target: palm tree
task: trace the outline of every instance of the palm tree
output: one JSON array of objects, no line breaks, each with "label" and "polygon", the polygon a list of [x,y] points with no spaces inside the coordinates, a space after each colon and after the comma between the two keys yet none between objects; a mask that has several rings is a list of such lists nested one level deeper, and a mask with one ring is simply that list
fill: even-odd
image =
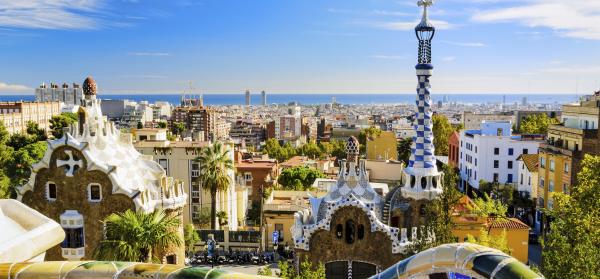
[{"label": "palm tree", "polygon": [[153,251],[160,250],[164,250],[171,246],[179,246],[183,243],[178,231],[181,222],[177,216],[170,216],[161,210],[156,210],[151,213],[135,212],[130,210],[120,213],[114,213],[108,216],[103,222],[105,226],[105,239],[101,241],[94,253],[97,260],[144,262],[160,261],[153,256]]},{"label": "palm tree", "polygon": [[200,172],[198,178],[200,184],[202,188],[210,192],[211,198],[211,229],[215,229],[217,192],[222,191],[226,191],[232,182],[229,171],[233,169],[233,162],[229,155],[229,150],[224,148],[223,143],[217,142],[212,145],[202,150],[201,154],[194,160],[200,164]]}]

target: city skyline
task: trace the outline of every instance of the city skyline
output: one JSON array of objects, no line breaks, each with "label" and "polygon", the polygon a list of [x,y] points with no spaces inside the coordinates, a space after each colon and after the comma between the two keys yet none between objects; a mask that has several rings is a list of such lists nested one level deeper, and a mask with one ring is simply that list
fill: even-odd
[{"label": "city skyline", "polygon": [[[204,93],[240,93],[248,89],[257,94],[263,89],[270,94],[285,93],[414,93],[413,69],[417,50],[410,35],[418,20],[418,9],[414,1],[282,1],[266,0],[259,3],[243,1],[203,1],[181,0],[168,2],[132,0],[114,1],[91,0],[71,1],[36,0],[25,3],[3,3],[0,12],[0,58],[5,66],[0,69],[0,94],[15,93],[29,94],[42,82],[80,82],[86,75],[92,75],[104,85],[100,90],[107,93],[181,93],[190,80]],[[433,60],[436,66],[433,94],[474,93],[578,93],[583,94],[600,89],[599,53],[595,51],[600,45],[600,29],[595,24],[600,16],[600,4],[583,1],[554,0],[548,1],[447,0],[438,2],[430,12],[435,24],[443,31],[434,43]]]}]

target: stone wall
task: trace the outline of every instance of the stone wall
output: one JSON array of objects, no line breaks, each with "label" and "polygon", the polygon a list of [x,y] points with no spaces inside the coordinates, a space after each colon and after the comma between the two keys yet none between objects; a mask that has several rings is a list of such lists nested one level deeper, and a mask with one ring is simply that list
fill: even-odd
[{"label": "stone wall", "polygon": [[[136,210],[132,199],[122,194],[112,194],[112,183],[106,174],[100,171],[85,171],[87,164],[84,156],[77,150],[71,147],[58,147],[53,153],[50,162],[50,168],[41,169],[36,175],[34,189],[24,194],[22,199],[23,203],[52,219],[60,223],[60,215],[67,210],[76,210],[83,215],[84,221],[85,247],[85,255],[83,259],[92,259],[94,251],[103,236],[103,225],[101,221],[111,214],[129,209]],[[56,158],[64,159],[64,150],[70,150],[76,159],[83,161],[83,167],[74,173],[73,177],[66,176],[64,167],[56,168]],[[101,184],[102,194],[102,200],[98,202],[88,202],[88,186],[91,182]],[[57,200],[49,201],[46,197],[46,184],[49,180],[57,185]],[[45,260],[66,260],[62,257],[60,246],[56,245],[46,253]]]},{"label": "stone wall", "polygon": [[[405,255],[399,254],[392,254],[392,241],[387,235],[380,231],[371,232],[371,225],[368,217],[361,209],[350,206],[339,208],[333,215],[329,231],[321,230],[315,232],[310,239],[310,251],[297,250],[297,254],[301,261],[307,258],[315,265],[321,263],[325,264],[329,262],[338,261],[357,261],[369,263],[376,265],[379,270],[383,270],[392,265],[405,258]],[[345,228],[347,221],[352,221],[358,229],[359,224],[364,226],[364,238],[355,237],[353,243],[346,242],[346,232]],[[343,234],[340,238],[336,234],[336,227],[340,224],[344,227]]]}]

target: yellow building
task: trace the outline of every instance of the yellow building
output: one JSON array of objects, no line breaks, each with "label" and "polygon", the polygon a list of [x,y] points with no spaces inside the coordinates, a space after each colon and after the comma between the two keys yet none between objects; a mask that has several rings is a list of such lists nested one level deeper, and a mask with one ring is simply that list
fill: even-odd
[{"label": "yellow building", "polygon": [[367,139],[366,150],[366,160],[398,160],[397,143],[396,135],[392,132],[386,131],[382,131],[380,135],[376,137]]},{"label": "yellow building", "polygon": [[61,114],[61,102],[0,102],[0,122],[3,123],[7,130],[11,134],[18,133],[22,133],[26,131],[27,123],[31,121],[37,123],[41,129],[50,129],[50,121],[52,117]]},{"label": "yellow building", "polygon": [[507,244],[513,257],[524,263],[528,263],[528,241],[530,227],[519,220],[515,218],[500,219],[496,218],[480,217],[469,213],[469,206],[474,206],[473,202],[466,196],[462,197],[455,211],[453,221],[455,226],[453,230],[453,234],[457,239],[458,242],[466,242],[468,234],[476,238],[480,238],[480,232],[482,228],[488,231],[491,236],[499,237],[506,230]]},{"label": "yellow building", "polygon": [[324,196],[327,192],[325,191],[315,191],[311,192],[303,191],[292,191],[274,190],[271,194],[265,201],[263,208],[264,227],[265,229],[264,239],[265,249],[269,250],[273,249],[273,242],[272,235],[276,229],[279,233],[279,245],[285,245],[286,243],[291,247],[293,247],[293,242],[291,233],[291,229],[294,224],[294,214],[299,211],[302,211],[309,208],[309,196],[318,197]]},{"label": "yellow building", "polygon": [[[200,172],[200,165],[194,161],[199,155],[202,149],[210,145],[208,141],[166,141],[166,129],[147,129],[131,129],[135,141],[134,146],[140,153],[151,156],[165,170],[167,175],[184,182],[184,191],[188,194],[188,200],[183,211],[184,224],[192,223],[198,228],[203,228],[200,223],[202,210],[210,211],[211,197],[209,191],[202,189],[197,180]],[[218,192],[217,211],[223,211],[227,213],[227,228],[233,231],[244,226],[248,202],[248,188],[240,184],[234,174],[234,170],[230,170],[231,184],[226,191]],[[225,143],[224,147],[230,150],[231,161],[234,160],[233,144]]]},{"label": "yellow building", "polygon": [[600,112],[600,92],[594,95],[588,96],[577,104],[571,104],[563,105],[560,125],[549,125],[547,138],[549,142],[541,144],[539,150],[537,206],[535,225],[536,231],[543,232],[547,226],[542,209],[551,209],[553,205],[552,193],[557,192],[569,193],[572,185],[576,184],[576,176],[580,169],[580,162],[586,154],[596,155],[600,154],[600,150],[598,129]]}]

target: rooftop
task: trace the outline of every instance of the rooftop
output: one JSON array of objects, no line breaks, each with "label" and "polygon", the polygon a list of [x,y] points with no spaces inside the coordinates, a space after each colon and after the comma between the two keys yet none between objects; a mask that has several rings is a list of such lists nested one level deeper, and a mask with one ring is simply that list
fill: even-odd
[{"label": "rooftop", "polygon": [[522,160],[529,171],[533,171],[537,172],[539,159],[539,155],[537,154],[521,154],[523,155],[519,156],[518,160]]},{"label": "rooftop", "polygon": [[529,230],[530,228],[529,226],[519,220],[515,218],[509,218],[505,219],[497,218],[488,218],[488,225],[490,228],[509,229],[525,229]]}]

